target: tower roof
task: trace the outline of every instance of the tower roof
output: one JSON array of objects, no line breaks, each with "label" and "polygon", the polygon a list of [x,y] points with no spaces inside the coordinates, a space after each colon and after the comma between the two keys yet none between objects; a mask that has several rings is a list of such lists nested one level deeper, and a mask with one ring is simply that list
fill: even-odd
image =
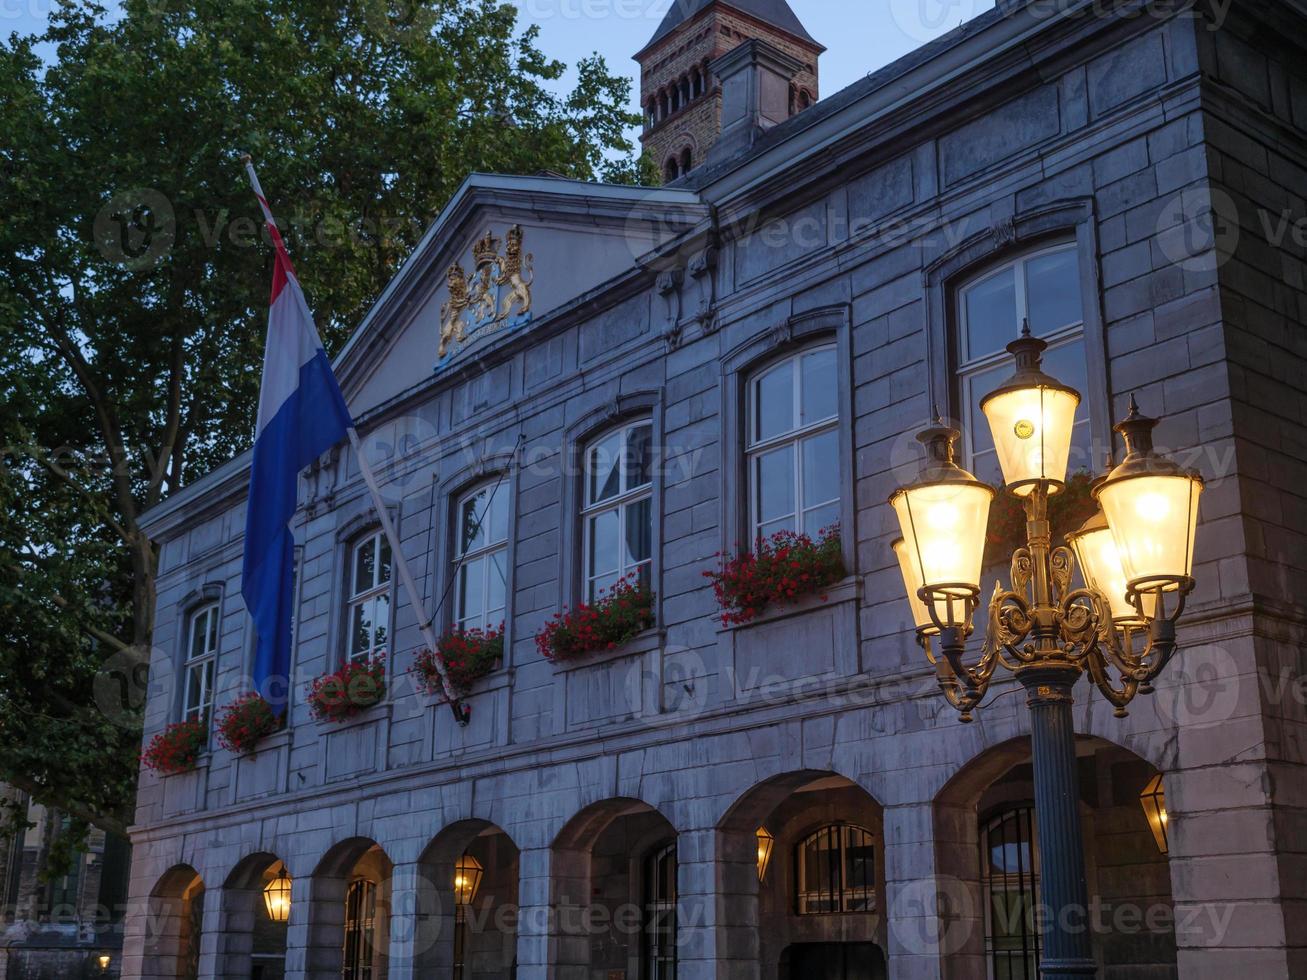
[{"label": "tower roof", "polygon": [[671,7],[653,36],[641,51],[647,50],[667,36],[683,23],[688,22],[701,12],[714,4],[729,7],[768,24],[824,50],[818,42],[810,36],[786,0],[673,0]]}]

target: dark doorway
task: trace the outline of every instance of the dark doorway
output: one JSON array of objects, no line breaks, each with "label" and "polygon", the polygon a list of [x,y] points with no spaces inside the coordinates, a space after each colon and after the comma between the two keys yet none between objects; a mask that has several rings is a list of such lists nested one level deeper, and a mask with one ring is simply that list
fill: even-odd
[{"label": "dark doorway", "polygon": [[782,955],[779,970],[781,980],[885,980],[887,974],[884,954],[875,943],[802,943],[789,946]]}]

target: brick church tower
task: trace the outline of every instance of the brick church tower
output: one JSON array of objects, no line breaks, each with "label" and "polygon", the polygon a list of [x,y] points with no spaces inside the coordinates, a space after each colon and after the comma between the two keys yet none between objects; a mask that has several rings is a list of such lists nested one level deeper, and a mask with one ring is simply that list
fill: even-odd
[{"label": "brick church tower", "polygon": [[[754,74],[765,76],[774,91],[752,98],[755,128],[764,128],[806,108],[818,99],[818,56],[825,50],[808,33],[785,0],[676,0],[649,43],[635,57],[641,68],[641,103],[644,119],[642,142],[661,170],[665,181],[675,180],[703,162],[722,133],[723,75],[727,73],[725,62],[715,70],[711,67],[718,59],[747,42],[754,42],[747,58],[733,59],[728,69],[741,77],[741,92],[746,88],[742,70],[752,65],[764,69]],[[767,104],[758,116],[759,102]]]}]

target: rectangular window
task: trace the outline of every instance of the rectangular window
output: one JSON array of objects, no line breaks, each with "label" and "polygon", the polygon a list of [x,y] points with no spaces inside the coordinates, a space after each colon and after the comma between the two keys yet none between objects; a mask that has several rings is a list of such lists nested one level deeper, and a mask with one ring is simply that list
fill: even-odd
[{"label": "rectangular window", "polygon": [[375,946],[377,887],[374,882],[363,879],[356,879],[349,884],[345,900],[345,912],[342,980],[372,980],[374,974],[373,961]]},{"label": "rectangular window", "polygon": [[841,495],[837,352],[833,344],[805,351],[771,366],[753,377],[748,387],[748,438],[747,454],[751,535],[755,540],[785,529],[814,535],[839,522]]},{"label": "rectangular window", "polygon": [[212,603],[195,610],[190,616],[184,667],[184,687],[183,720],[207,722],[212,704],[220,625],[220,607],[218,603]]},{"label": "rectangular window", "polygon": [[647,585],[650,581],[653,547],[653,517],[652,496],[653,442],[651,421],[643,420],[611,432],[590,444],[584,458],[585,500],[583,514],[584,555],[583,570],[586,600],[592,602],[623,578],[631,575]]},{"label": "rectangular window", "polygon": [[507,551],[510,491],[503,481],[480,487],[460,500],[457,513],[458,543],[456,562],[458,580],[455,625],[463,629],[483,629],[496,628],[503,624],[507,602]]},{"label": "rectangular window", "polygon": [[[1032,332],[1050,345],[1044,356],[1044,371],[1085,395],[1089,392],[1077,246],[1066,243],[1031,253],[990,271],[962,288],[959,296],[958,375],[965,464],[980,480],[1001,486],[1003,481],[988,423],[979,408],[980,400],[1010,376],[1014,367],[1005,346],[1020,335],[1023,322],[1028,321]],[[1068,472],[1094,469],[1088,397],[1083,397],[1076,414]]]},{"label": "rectangular window", "polygon": [[347,605],[348,620],[347,659],[352,662],[370,661],[387,653],[391,598],[392,560],[390,545],[384,534],[377,531],[358,541],[351,550],[349,599]]}]

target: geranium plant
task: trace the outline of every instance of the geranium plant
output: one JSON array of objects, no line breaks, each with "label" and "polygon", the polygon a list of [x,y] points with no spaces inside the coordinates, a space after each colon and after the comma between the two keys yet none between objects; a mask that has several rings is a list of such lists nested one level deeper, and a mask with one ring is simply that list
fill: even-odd
[{"label": "geranium plant", "polygon": [[631,576],[622,579],[592,603],[583,603],[555,615],[536,636],[536,645],[542,656],[552,661],[566,660],[594,651],[615,649],[654,624],[653,593],[648,584]]},{"label": "geranium plant", "polygon": [[224,708],[217,721],[218,740],[223,747],[237,754],[248,754],[254,751],[259,741],[276,731],[280,726],[280,719],[266,699],[256,692],[249,692],[239,697]]},{"label": "geranium plant", "polygon": [[142,760],[147,768],[159,774],[174,774],[193,769],[206,745],[208,732],[206,721],[197,719],[171,724],[153,738],[142,754]]},{"label": "geranium plant", "polygon": [[838,524],[822,529],[815,542],[808,534],[784,530],[758,540],[754,548],[734,555],[719,555],[721,567],[703,573],[712,583],[715,597],[722,612],[720,618],[723,625],[740,625],[756,619],[769,606],[818,592],[845,577],[845,570]]},{"label": "geranium plant", "polygon": [[336,671],[318,677],[311,684],[308,699],[313,717],[319,721],[342,722],[359,714],[381,701],[385,694],[385,660],[383,655],[372,660],[348,662]]},{"label": "geranium plant", "polygon": [[435,651],[424,649],[417,654],[414,669],[419,686],[428,694],[445,696],[443,686],[437,664],[442,664],[457,696],[464,698],[476,680],[491,673],[502,659],[504,635],[502,622],[498,627],[485,630],[478,628],[455,628],[440,639]]},{"label": "geranium plant", "polygon": [[[1026,520],[1023,499],[1011,493],[999,492],[991,504],[987,527],[984,560],[984,566],[1010,562],[1013,551],[1026,546]],[[1091,493],[1093,479],[1088,473],[1081,471],[1069,476],[1062,491],[1048,497],[1048,515],[1052,546],[1065,545],[1065,535],[1075,530],[1096,512],[1098,506]]]}]

